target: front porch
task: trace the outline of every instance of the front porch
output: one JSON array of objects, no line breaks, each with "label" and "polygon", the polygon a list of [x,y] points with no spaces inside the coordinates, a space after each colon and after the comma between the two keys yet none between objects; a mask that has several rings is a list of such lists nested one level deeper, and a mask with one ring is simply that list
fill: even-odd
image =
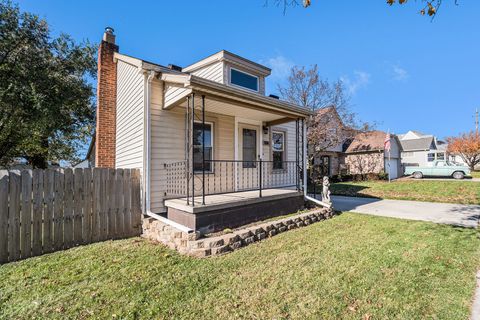
[{"label": "front porch", "polygon": [[[304,205],[303,192],[290,188],[263,189],[261,198],[258,190],[245,191],[194,197],[193,199],[181,198],[171,199],[164,202],[167,209],[167,218],[185,226],[193,230],[199,231],[203,234],[220,230],[227,228],[233,228],[253,222],[276,216],[288,214],[303,209]],[[194,207],[191,201],[194,201]]]},{"label": "front porch", "polygon": [[305,115],[288,113],[284,111],[260,109],[249,104],[229,101],[201,91],[191,93],[173,110],[179,117],[181,111],[184,116],[184,159],[172,159],[164,164],[165,190],[163,203],[168,219],[196,231],[203,233],[215,232],[227,228],[232,228],[270,217],[292,213],[302,209],[305,203],[303,196],[306,151]]}]

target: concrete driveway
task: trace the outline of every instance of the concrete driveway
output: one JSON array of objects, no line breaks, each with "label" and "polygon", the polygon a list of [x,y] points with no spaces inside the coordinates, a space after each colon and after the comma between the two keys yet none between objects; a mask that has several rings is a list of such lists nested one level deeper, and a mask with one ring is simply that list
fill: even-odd
[{"label": "concrete driveway", "polygon": [[423,202],[415,201],[393,200],[353,197],[338,196],[331,196],[335,210],[344,211],[351,211],[359,213],[388,217],[425,221],[474,228],[478,226],[480,218],[480,205],[467,205]]}]

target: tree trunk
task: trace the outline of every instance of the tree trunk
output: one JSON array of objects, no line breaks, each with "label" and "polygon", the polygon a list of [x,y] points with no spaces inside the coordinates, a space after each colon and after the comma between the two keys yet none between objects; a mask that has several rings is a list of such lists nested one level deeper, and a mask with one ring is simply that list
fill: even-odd
[{"label": "tree trunk", "polygon": [[47,169],[48,164],[47,161],[46,157],[42,155],[35,155],[27,158],[28,164],[32,166],[32,168],[37,169],[35,168],[42,169]]}]

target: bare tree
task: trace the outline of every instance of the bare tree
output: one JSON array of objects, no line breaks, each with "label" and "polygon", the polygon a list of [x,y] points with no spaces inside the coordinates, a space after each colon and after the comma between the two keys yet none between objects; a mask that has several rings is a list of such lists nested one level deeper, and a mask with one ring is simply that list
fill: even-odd
[{"label": "bare tree", "polygon": [[283,99],[311,110],[313,115],[307,120],[307,137],[310,157],[313,158],[323,152],[342,144],[347,140],[353,138],[354,134],[360,131],[369,130],[372,126],[366,123],[359,123],[357,120],[357,115],[351,111],[350,104],[350,98],[341,80],[330,82],[326,79],[322,79],[319,74],[317,65],[313,65],[310,69],[303,67],[296,66],[292,68],[286,86],[279,85],[278,89]]},{"label": "bare tree", "polygon": [[[421,0],[421,6],[419,12],[422,15],[427,15],[433,18],[437,13],[442,4],[443,0]],[[276,6],[282,6],[285,14],[288,7],[294,7],[302,5],[305,8],[309,7],[313,2],[310,0],[272,0]],[[387,4],[391,6],[397,4],[402,5],[407,3],[407,0],[386,0]],[[458,0],[454,0],[454,4],[458,5]],[[269,0],[266,0],[264,5],[268,5]]]}]

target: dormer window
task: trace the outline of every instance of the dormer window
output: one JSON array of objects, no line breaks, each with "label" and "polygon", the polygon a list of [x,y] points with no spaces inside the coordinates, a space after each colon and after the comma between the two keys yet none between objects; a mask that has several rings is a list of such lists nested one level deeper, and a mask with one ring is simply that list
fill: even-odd
[{"label": "dormer window", "polygon": [[230,68],[230,84],[258,92],[259,91],[258,86],[259,88],[259,79],[258,77],[242,71],[232,68]]}]

